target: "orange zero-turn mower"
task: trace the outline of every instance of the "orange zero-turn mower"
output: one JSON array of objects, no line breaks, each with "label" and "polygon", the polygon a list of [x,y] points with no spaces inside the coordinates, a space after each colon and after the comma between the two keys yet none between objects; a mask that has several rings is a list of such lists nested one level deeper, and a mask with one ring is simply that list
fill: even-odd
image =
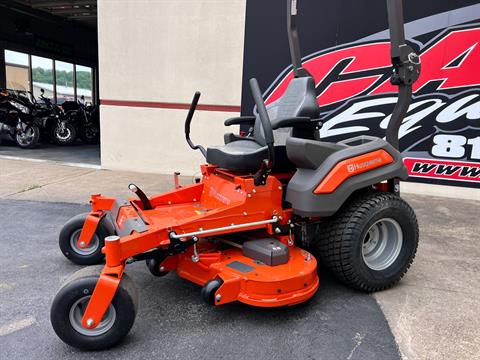
[{"label": "orange zero-turn mower", "polygon": [[341,281],[353,288],[368,292],[385,289],[399,281],[413,261],[418,241],[418,226],[414,212],[399,195],[399,180],[408,177],[398,149],[398,131],[410,102],[412,85],[419,75],[420,67],[418,57],[405,42],[401,0],[387,0],[393,70],[391,82],[399,88],[399,98],[388,125],[386,140],[369,136],[360,136],[336,143],[324,142],[319,139],[320,111],[315,92],[315,81],[301,62],[296,24],[297,0],[287,0],[288,8],[287,24],[294,76],[282,97],[266,108],[256,79],[249,80],[256,107],[256,115],[227,119],[225,125],[242,125],[249,128],[248,135],[225,134],[225,145],[206,149],[190,141],[190,124],[201,93],[196,92],[186,119],[185,132],[188,145],[203,152],[207,164],[201,166],[201,179],[195,184],[179,186],[177,176],[175,190],[149,197],[135,184],[128,185],[136,197],[126,200],[96,195],[91,196],[92,212],[74,217],[61,230],[59,241],[62,253],[76,264],[89,265],[105,262],[105,265],[85,267],[67,280],[56,295],[51,308],[51,322],[56,333],[64,342],[80,349],[93,350],[112,347],[126,336],[134,322],[138,301],[135,286],[125,272],[126,265],[135,261],[145,261],[152,275],[161,276],[174,271],[181,277],[202,286],[201,295],[208,304],[217,306],[236,301],[259,307],[276,307],[301,303],[312,297],[318,289],[317,260],[305,247],[315,248],[320,261]]}]

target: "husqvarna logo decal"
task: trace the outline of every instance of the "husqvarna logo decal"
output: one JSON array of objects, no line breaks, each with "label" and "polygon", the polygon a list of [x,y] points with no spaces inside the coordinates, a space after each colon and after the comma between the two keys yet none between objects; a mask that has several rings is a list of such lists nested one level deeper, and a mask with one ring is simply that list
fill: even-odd
[{"label": "husqvarna logo decal", "polygon": [[218,192],[215,188],[211,187],[210,186],[209,192],[209,196],[210,196],[216,199],[222,203],[228,205],[231,203],[231,200],[227,197]]},{"label": "husqvarna logo decal", "polygon": [[382,158],[377,157],[368,161],[357,163],[348,164],[347,166],[347,170],[350,174],[351,173],[355,172],[361,169],[371,168],[372,167],[376,167],[376,164],[378,164],[382,162]]}]

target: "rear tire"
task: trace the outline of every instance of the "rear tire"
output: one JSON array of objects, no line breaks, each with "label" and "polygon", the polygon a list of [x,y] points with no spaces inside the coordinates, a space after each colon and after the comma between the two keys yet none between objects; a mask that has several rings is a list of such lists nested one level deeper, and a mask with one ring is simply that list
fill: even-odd
[{"label": "rear tire", "polygon": [[83,268],[71,276],[63,285],[55,297],[51,307],[50,318],[54,330],[61,340],[67,344],[82,350],[101,350],[110,348],[120,342],[128,333],[133,325],[136,316],[138,304],[138,294],[133,282],[128,275],[124,274],[110,306],[103,318],[101,323],[94,329],[87,329],[82,326],[81,319],[98,279],[102,266]]},{"label": "rear tire", "polygon": [[419,234],[417,219],[413,210],[403,199],[391,193],[370,191],[358,194],[346,203],[335,216],[319,226],[317,246],[321,261],[335,277],[350,287],[361,291],[372,292],[386,289],[397,283],[404,275],[412,263],[417,250]]},{"label": "rear tire", "polygon": [[63,227],[59,236],[59,247],[64,255],[75,264],[84,265],[92,265],[100,263],[104,260],[104,254],[102,254],[101,250],[104,245],[104,239],[111,234],[101,220],[88,247],[84,248],[79,248],[76,242],[79,237],[88,213],[80,214],[70,219]]}]

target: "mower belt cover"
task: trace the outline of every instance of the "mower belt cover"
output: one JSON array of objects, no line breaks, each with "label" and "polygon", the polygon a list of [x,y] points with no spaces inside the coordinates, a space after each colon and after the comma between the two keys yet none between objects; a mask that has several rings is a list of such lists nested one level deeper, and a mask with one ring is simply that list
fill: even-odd
[{"label": "mower belt cover", "polygon": [[130,235],[134,232],[142,233],[148,230],[147,224],[136,214],[134,209],[131,205],[129,201],[126,200],[114,201],[114,203],[111,210],[106,210],[106,220],[111,222],[115,229],[117,234],[121,237]]},{"label": "mower belt cover", "polygon": [[288,262],[289,258],[289,250],[287,246],[276,239],[272,238],[265,238],[261,239],[248,241],[243,244],[243,255],[250,258],[263,263],[267,265],[272,266],[284,264]]}]

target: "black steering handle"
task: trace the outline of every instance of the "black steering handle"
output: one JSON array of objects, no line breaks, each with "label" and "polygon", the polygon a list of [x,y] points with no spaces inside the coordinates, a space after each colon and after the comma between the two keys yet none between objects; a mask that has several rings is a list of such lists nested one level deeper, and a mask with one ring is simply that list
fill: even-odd
[{"label": "black steering handle", "polygon": [[251,89],[252,95],[254,99],[264,133],[265,139],[266,144],[268,148],[268,169],[272,169],[274,164],[275,159],[274,146],[274,136],[272,127],[268,113],[264,102],[262,96],[259,86],[258,82],[255,78],[251,78],[249,82]]}]

